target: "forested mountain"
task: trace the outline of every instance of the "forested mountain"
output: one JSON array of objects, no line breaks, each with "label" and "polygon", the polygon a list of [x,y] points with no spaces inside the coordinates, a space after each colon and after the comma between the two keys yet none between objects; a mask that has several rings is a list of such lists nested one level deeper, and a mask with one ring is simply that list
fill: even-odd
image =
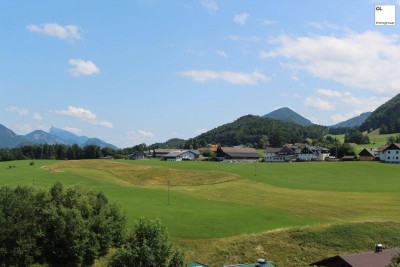
[{"label": "forested mountain", "polygon": [[0,124],[0,148],[10,147],[14,147],[21,143],[25,142],[26,141],[23,137],[16,134],[11,130],[4,126]]},{"label": "forested mountain", "polygon": [[370,116],[372,112],[367,112],[360,114],[360,115],[342,122],[338,123],[329,127],[333,128],[350,127],[358,127]]},{"label": "forested mountain", "polygon": [[284,121],[293,122],[304,126],[308,126],[314,124],[309,120],[307,119],[295,112],[289,108],[285,107],[284,107],[274,111],[263,116],[261,117],[267,118]]},{"label": "forested mountain", "polygon": [[231,146],[243,144],[258,147],[264,147],[269,144],[275,147],[278,147],[282,146],[284,142],[294,143],[299,142],[303,142],[306,138],[317,139],[321,138],[328,133],[328,127],[316,125],[307,126],[303,126],[293,122],[281,121],[252,115],[248,115],[242,117],[231,123],[225,124],[198,136],[196,139],[204,139],[208,143],[218,143],[224,146]]},{"label": "forested mountain", "polygon": [[380,134],[387,133],[395,133],[400,132],[400,93],[390,100],[385,103],[376,109],[364,122],[360,127],[360,131],[367,131],[375,129],[380,128]]},{"label": "forested mountain", "polygon": [[186,140],[177,138],[173,138],[163,143],[156,143],[149,146],[150,149],[159,148],[163,148],[167,149],[172,148],[182,149],[184,146],[186,142]]}]

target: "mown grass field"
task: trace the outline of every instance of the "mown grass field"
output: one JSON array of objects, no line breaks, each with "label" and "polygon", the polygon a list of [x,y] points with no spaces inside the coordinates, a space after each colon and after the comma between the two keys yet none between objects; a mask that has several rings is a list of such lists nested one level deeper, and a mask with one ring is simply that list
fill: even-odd
[{"label": "mown grass field", "polygon": [[[384,224],[387,229],[398,228],[400,237],[400,215],[399,208],[400,198],[399,165],[370,162],[320,162],[298,163],[228,163],[206,162],[166,162],[155,160],[136,161],[90,160],[81,161],[35,161],[35,165],[30,166],[28,161],[4,162],[0,163],[0,186],[34,185],[40,187],[49,187],[56,181],[60,181],[67,186],[81,184],[104,192],[110,200],[119,204],[126,212],[130,224],[139,217],[160,218],[167,227],[171,237],[186,248],[188,260],[202,260],[206,263],[215,264],[249,261],[254,257],[267,257],[284,266],[305,266],[314,257],[340,251],[349,251],[348,247],[336,247],[332,252],[325,249],[320,253],[315,255],[318,246],[310,248],[315,254],[300,249],[295,261],[296,265],[290,265],[287,261],[290,257],[284,254],[284,243],[288,246],[308,247],[307,238],[298,238],[295,245],[292,237],[288,238],[294,230],[311,238],[317,232],[335,225],[351,229],[367,226],[362,222],[393,222],[390,227]],[[361,242],[363,247],[373,246],[373,242],[384,242],[380,240],[366,239],[370,242]],[[275,250],[269,238],[283,244],[274,244],[281,250]],[[300,256],[303,252],[309,256]],[[340,230],[336,232],[340,237]]]}]

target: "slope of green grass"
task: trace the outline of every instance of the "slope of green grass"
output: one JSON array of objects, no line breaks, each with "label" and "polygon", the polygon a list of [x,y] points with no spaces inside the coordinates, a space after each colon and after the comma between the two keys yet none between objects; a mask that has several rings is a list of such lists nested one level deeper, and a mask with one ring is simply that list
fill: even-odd
[{"label": "slope of green grass", "polygon": [[[102,191],[110,200],[119,204],[127,212],[129,228],[138,217],[160,218],[173,238],[187,249],[187,260],[200,260],[214,265],[233,262],[252,262],[259,257],[271,258],[281,266],[304,266],[313,261],[340,253],[368,250],[375,243],[383,242],[391,245],[398,241],[400,216],[398,209],[400,199],[399,164],[387,164],[376,162],[332,162],[296,163],[229,163],[207,162],[168,162],[156,160],[133,161],[89,160],[85,161],[35,161],[35,165],[30,166],[28,161],[0,162],[0,186],[33,185],[39,187],[48,187],[58,180],[68,186],[80,184]],[[365,224],[364,221],[396,223]]]}]

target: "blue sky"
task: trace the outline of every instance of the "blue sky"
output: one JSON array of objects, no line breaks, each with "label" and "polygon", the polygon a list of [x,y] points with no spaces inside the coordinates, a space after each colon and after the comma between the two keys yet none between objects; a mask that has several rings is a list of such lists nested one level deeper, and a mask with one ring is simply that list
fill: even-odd
[{"label": "blue sky", "polygon": [[127,147],[142,143],[162,142],[174,137],[187,139],[248,114],[264,115],[278,108],[287,106],[318,124],[331,125],[367,111],[371,111],[400,92],[400,37],[399,26],[374,26],[375,4],[395,5],[400,11],[400,1],[337,1],[319,0],[311,1],[186,0],[44,1],[0,1],[0,123],[22,135],[37,129],[48,130],[53,126],[81,135],[100,138],[119,147]]}]

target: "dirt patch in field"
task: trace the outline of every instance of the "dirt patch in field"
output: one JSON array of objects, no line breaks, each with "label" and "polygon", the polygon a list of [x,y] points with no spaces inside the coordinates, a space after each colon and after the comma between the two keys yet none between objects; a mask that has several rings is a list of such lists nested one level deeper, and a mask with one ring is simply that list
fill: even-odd
[{"label": "dirt patch in field", "polygon": [[239,179],[240,177],[237,175],[229,173],[214,171],[202,171],[180,170],[170,168],[155,166],[140,166],[116,161],[104,160],[79,160],[75,161],[64,161],[50,166],[52,169],[57,170],[70,171],[76,174],[81,174],[84,176],[92,175],[88,178],[97,178],[114,180],[116,179],[122,182],[137,185],[151,186],[152,185],[165,185],[169,183],[172,186],[182,186],[205,185],[223,183]]}]

